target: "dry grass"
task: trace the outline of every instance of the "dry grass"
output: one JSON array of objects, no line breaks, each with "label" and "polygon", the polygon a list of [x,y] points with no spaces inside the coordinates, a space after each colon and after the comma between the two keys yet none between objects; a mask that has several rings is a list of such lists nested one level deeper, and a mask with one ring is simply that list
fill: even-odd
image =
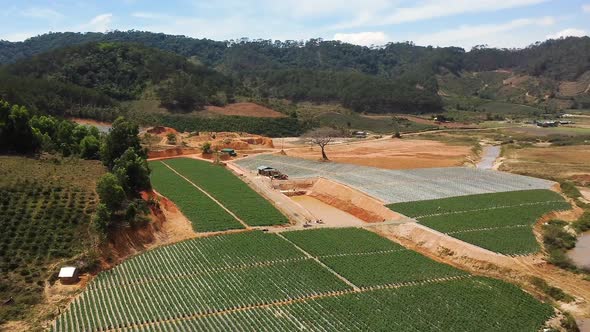
[{"label": "dry grass", "polygon": [[558,180],[572,180],[580,184],[580,179],[586,177],[590,177],[590,146],[586,145],[574,145],[572,146],[559,146],[537,147],[533,146],[521,148],[516,148],[513,146],[509,146],[504,149],[504,156],[506,159],[503,163],[500,169],[504,171],[537,177]]}]

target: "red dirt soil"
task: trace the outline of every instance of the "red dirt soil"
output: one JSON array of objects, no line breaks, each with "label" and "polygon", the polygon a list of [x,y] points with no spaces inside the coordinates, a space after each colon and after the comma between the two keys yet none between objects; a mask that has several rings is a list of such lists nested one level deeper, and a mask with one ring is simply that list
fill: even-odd
[{"label": "red dirt soil", "polygon": [[161,126],[157,126],[147,130],[147,133],[154,135],[157,135],[163,137],[171,133],[175,135],[179,134],[178,133],[175,129],[168,127]]},{"label": "red dirt soil", "polygon": [[[440,142],[427,140],[399,139],[389,139],[385,140],[375,140],[352,144],[327,145],[326,152],[331,161],[389,169],[403,169],[462,166],[471,152],[470,146],[463,146],[451,145]],[[321,156],[319,146],[312,149],[305,147],[287,150],[287,155],[313,160],[319,160]]]},{"label": "red dirt soil", "polygon": [[210,112],[222,115],[230,115],[252,117],[261,117],[274,118],[285,117],[285,115],[281,113],[266,107],[254,103],[246,102],[242,102],[240,103],[230,104],[223,107],[213,106],[206,106],[205,109]]}]

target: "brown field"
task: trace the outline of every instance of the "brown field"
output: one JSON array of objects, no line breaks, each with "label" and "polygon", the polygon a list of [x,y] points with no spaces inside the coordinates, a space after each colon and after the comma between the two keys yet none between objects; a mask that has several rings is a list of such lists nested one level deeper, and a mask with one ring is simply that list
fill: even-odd
[{"label": "brown field", "polygon": [[238,103],[230,104],[224,107],[210,106],[206,106],[206,111],[217,114],[222,115],[233,115],[237,116],[258,117],[263,117],[274,118],[285,117],[285,115],[279,112],[275,111],[271,109],[257,104],[248,102],[242,102]]},{"label": "brown field", "polygon": [[[471,153],[471,147],[462,145],[451,145],[437,141],[408,139],[384,139],[366,141],[355,143],[346,143],[327,146],[326,152],[331,161],[390,169],[402,169],[459,166],[464,164]],[[321,158],[319,147],[315,146],[312,148],[307,147],[286,150],[287,155],[314,160]]]},{"label": "brown field", "polygon": [[585,185],[590,184],[590,145],[575,145],[571,146],[553,147],[554,146],[545,147],[528,147],[520,149],[507,149],[504,156],[506,158],[500,168],[502,170],[543,178],[564,179],[572,180],[580,184]]}]

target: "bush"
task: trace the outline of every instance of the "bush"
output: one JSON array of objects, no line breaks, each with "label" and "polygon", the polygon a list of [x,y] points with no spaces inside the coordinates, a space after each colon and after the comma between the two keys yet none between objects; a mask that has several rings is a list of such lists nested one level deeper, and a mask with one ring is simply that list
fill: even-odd
[{"label": "bush", "polygon": [[581,194],[573,182],[569,181],[562,181],[564,182],[560,182],[560,186],[563,193],[567,196],[573,199],[581,198]]},{"label": "bush", "polygon": [[573,297],[565,293],[562,289],[555,287],[551,286],[544,280],[540,278],[536,277],[531,277],[531,283],[536,287],[552,298],[558,301],[566,302],[570,302],[574,300]]},{"label": "bush", "polygon": [[573,235],[565,231],[564,227],[565,223],[562,221],[550,221],[544,228],[545,232],[543,236],[543,241],[547,249],[559,249],[568,250],[574,248],[576,243],[576,236]]}]

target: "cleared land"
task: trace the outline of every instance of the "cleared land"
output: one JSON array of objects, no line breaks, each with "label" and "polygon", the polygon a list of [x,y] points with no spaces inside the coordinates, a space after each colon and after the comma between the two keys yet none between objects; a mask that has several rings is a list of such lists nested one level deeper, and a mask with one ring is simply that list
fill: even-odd
[{"label": "cleared land", "polygon": [[502,193],[475,195],[417,202],[403,203],[387,205],[390,209],[417,219],[422,224],[456,238],[492,251],[508,255],[525,254],[533,253],[539,250],[539,245],[536,240],[532,229],[535,222],[543,215],[551,211],[569,209],[570,205],[557,193],[546,190],[533,190]]},{"label": "cleared land", "polygon": [[265,165],[277,168],[294,179],[303,178],[324,177],[349,186],[381,200],[386,203],[408,202],[484,193],[503,192],[532,189],[549,189],[554,183],[549,181],[528,177],[493,171],[468,168],[439,168],[404,170],[389,170],[332,162],[320,162],[276,155],[259,155],[234,162],[242,167],[255,171],[258,166]]},{"label": "cleared land", "polygon": [[[395,253],[406,253],[401,247],[365,230],[355,229],[286,232],[287,241],[277,235],[252,232],[196,239],[149,251],[99,275],[56,321],[52,331],[115,329],[123,331],[205,330],[282,331],[288,330],[337,331],[381,330],[420,331],[463,330],[538,331],[554,311],[550,305],[541,303],[515,286],[496,280],[472,276],[448,266],[434,262],[418,254],[411,260],[395,257]],[[400,271],[388,276],[395,268],[388,268],[375,280],[360,276],[357,272],[342,268],[341,276],[369,286],[353,289],[315,260],[327,261],[337,257],[367,258],[379,264],[397,266]],[[424,263],[436,270],[427,281],[421,273]],[[313,257],[301,252],[288,241],[294,241],[313,252]],[[333,248],[341,248],[336,257]],[[395,250],[385,254],[382,249]],[[351,250],[345,245],[354,243]]]},{"label": "cleared land", "polygon": [[[328,156],[332,161],[388,169],[405,169],[458,166],[463,165],[472,150],[470,145],[453,145],[430,140],[392,139],[390,140],[378,140],[359,142],[352,144],[342,144],[328,145],[326,149]],[[312,149],[308,146],[297,149],[288,149],[287,155],[317,161],[321,155],[319,148],[315,145]]]},{"label": "cleared land", "polygon": [[153,161],[149,163],[153,171],[151,177],[154,188],[175,203],[193,224],[195,230],[199,232],[218,231],[232,229],[245,228],[238,220],[196,187],[195,184],[213,197],[222,205],[250,226],[258,226],[277,225],[287,223],[287,219],[276,208],[229,171],[222,167],[203,161],[186,158],[180,158],[163,161]]}]

